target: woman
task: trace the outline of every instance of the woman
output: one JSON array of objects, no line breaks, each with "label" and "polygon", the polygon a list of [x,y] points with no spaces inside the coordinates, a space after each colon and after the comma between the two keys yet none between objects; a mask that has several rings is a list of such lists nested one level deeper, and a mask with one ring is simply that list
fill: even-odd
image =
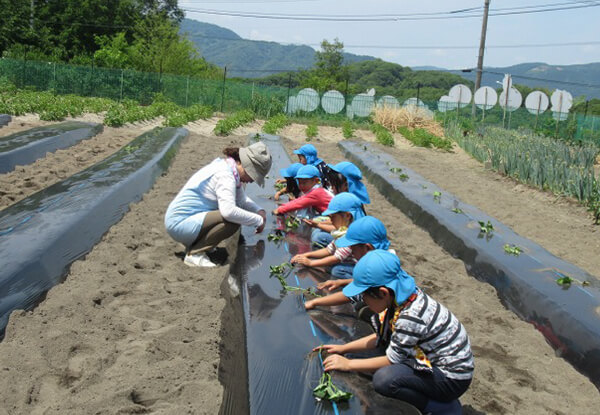
[{"label": "woman", "polygon": [[206,252],[214,249],[220,242],[234,234],[241,225],[254,226],[258,234],[263,231],[267,212],[246,196],[241,183],[256,182],[263,187],[265,177],[270,169],[272,160],[266,145],[260,141],[247,147],[237,148],[227,148],[222,152],[227,158],[217,158],[192,176],[170,204],[165,215],[165,225],[168,233],[175,240],[183,244],[186,249],[185,264],[191,266],[211,267],[216,265],[207,257]]}]

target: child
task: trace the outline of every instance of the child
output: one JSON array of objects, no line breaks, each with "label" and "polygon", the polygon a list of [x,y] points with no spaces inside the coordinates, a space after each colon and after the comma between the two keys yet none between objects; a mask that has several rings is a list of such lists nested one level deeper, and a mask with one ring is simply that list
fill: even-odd
[{"label": "child", "polygon": [[[322,347],[330,354],[324,361],[325,371],[335,370],[373,372],[373,388],[381,394],[408,402],[423,412],[428,412],[435,406],[447,414],[460,413],[459,397],[467,390],[472,380],[474,365],[469,338],[464,327],[450,311],[416,287],[414,279],[403,270],[397,256],[384,250],[375,250],[366,254],[355,266],[353,282],[344,288],[344,294],[350,297],[361,294],[371,310],[380,315],[373,318],[376,333],[343,345],[330,344]],[[341,355],[382,347],[386,347],[385,354],[377,357],[361,359],[349,359]]]},{"label": "child", "polygon": [[289,213],[304,209],[314,210],[318,213],[325,211],[333,195],[319,184],[319,172],[317,168],[311,165],[301,166],[296,175],[299,188],[303,195],[296,199],[281,205],[272,212],[277,215]]},{"label": "child", "polygon": [[285,179],[276,181],[279,183],[286,183],[285,187],[281,188],[274,196],[274,200],[278,201],[282,195],[287,194],[289,195],[290,200],[300,197],[300,190],[296,181],[295,177],[298,171],[303,165],[300,163],[295,163],[286,168],[280,170],[280,175]]},{"label": "child", "polygon": [[[337,278],[350,278],[356,261],[350,248],[337,248],[334,240],[327,247],[317,250],[294,256],[291,261],[308,267],[327,267],[332,266],[331,273],[332,277]],[[341,236],[353,221],[359,219],[363,216],[360,200],[353,195],[346,192],[334,196],[329,205],[327,210],[322,214],[330,217],[332,223]]]},{"label": "child", "polygon": [[[349,227],[345,235],[336,240],[335,244],[338,249],[346,248],[350,248],[352,252],[352,256],[358,261],[367,253],[376,249],[381,249],[385,250],[389,249],[390,244],[384,224],[377,218],[370,216],[365,216],[353,222]],[[340,305],[351,302],[359,314],[362,314],[361,309],[364,305],[361,295],[354,298],[348,298],[341,291],[322,297],[317,298],[305,302],[305,308],[309,310],[319,306],[329,306]],[[317,285],[317,288],[329,291],[333,291],[347,285],[353,281],[351,279],[334,279],[326,281]]]},{"label": "child", "polygon": [[329,168],[327,164],[317,156],[317,149],[311,144],[305,144],[298,149],[294,150],[294,154],[298,155],[299,162],[304,165],[313,165],[319,170],[321,182],[324,188],[330,188],[329,177]]},{"label": "child", "polygon": [[[363,204],[363,210],[366,215],[364,204],[370,204],[370,199],[368,193],[364,184],[361,182],[362,174],[359,168],[351,162],[345,161],[334,165],[329,165],[330,170],[329,179],[334,194],[338,194],[344,192],[350,192],[359,198]],[[312,243],[316,246],[325,246],[333,240],[332,236],[329,234],[333,228],[329,222],[315,222],[309,221],[308,224],[314,228],[311,238]]]}]

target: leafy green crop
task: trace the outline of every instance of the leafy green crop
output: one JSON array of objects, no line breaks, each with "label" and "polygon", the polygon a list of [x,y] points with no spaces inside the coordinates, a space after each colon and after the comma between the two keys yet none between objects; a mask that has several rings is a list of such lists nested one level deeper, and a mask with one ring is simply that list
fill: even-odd
[{"label": "leafy green crop", "polygon": [[505,253],[513,255],[518,256],[523,252],[522,248],[518,247],[519,246],[509,244],[505,244],[503,248],[504,248]]},{"label": "leafy green crop", "polygon": [[[317,293],[315,289],[311,287],[307,289],[295,286],[291,286],[287,284],[286,278],[289,274],[293,268],[293,265],[289,263],[283,263],[279,265],[273,265],[269,267],[271,276],[275,276],[279,281],[283,289],[288,292],[299,292],[306,295],[310,295],[316,297],[321,297],[321,295]],[[286,274],[286,269],[288,271]]]},{"label": "leafy green crop", "polygon": [[268,134],[276,134],[284,127],[289,124],[289,120],[285,114],[280,113],[273,116],[268,119],[263,126],[262,131]]},{"label": "leafy green crop", "polygon": [[267,239],[269,241],[278,242],[284,239],[284,237],[281,232],[282,231],[274,231],[276,232],[270,233],[268,234]]},{"label": "leafy green crop", "polygon": [[275,188],[279,191],[287,187],[285,182],[276,182],[274,185]]},{"label": "leafy green crop", "polygon": [[315,123],[311,123],[307,125],[305,133],[306,135],[306,141],[310,141],[318,135],[318,128],[316,124]]},{"label": "leafy green crop", "polygon": [[457,209],[456,207],[451,209],[452,211],[453,212],[458,214],[462,214],[464,213],[462,209],[458,208]]},{"label": "leafy green crop", "polygon": [[345,120],[342,124],[342,133],[344,138],[348,139],[354,137],[354,133],[355,131],[351,121],[349,120]]},{"label": "leafy green crop", "polygon": [[248,110],[243,110],[237,112],[230,116],[224,119],[218,121],[215,127],[214,132],[216,135],[225,136],[229,135],[233,130],[243,125],[254,121],[255,117],[253,112]]},{"label": "leafy green crop", "polygon": [[494,228],[491,222],[488,219],[487,223],[486,223],[482,221],[478,221],[478,222],[480,226],[480,232],[483,233],[488,234],[492,234],[494,230]]},{"label": "leafy green crop", "polygon": [[383,126],[379,124],[371,124],[371,130],[375,135],[378,142],[383,145],[388,146],[394,146],[395,141],[390,131]]},{"label": "leafy green crop", "polygon": [[390,171],[394,173],[399,173],[403,171],[403,169],[398,167],[392,167],[394,168],[390,168]]},{"label": "leafy green crop", "polygon": [[442,193],[439,191],[434,191],[433,193],[433,197],[434,201],[440,204],[441,202]]},{"label": "leafy green crop", "polygon": [[407,127],[402,126],[397,128],[398,132],[399,132],[407,139],[417,146],[422,147],[430,148],[432,146],[443,150],[450,151],[452,150],[452,143],[450,140],[437,136],[422,128],[418,128],[410,129]]},{"label": "leafy green crop", "polygon": [[407,181],[409,178],[409,176],[407,174],[403,173],[399,175],[399,179],[403,182]]},{"label": "leafy green crop", "polygon": [[288,232],[294,230],[298,228],[301,222],[300,219],[297,218],[293,216],[288,216],[285,220],[284,224],[285,226],[285,231]]},{"label": "leafy green crop", "polygon": [[313,395],[319,400],[327,400],[337,402],[346,401],[353,397],[352,393],[346,392],[338,388],[332,381],[331,375],[327,372],[323,372],[319,383],[313,390]]}]

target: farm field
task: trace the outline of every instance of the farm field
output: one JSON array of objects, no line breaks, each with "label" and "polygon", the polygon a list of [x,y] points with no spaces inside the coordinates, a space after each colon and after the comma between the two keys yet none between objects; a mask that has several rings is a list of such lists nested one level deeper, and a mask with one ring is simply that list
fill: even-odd
[{"label": "farm field", "polygon": [[[32,312],[15,312],[8,325],[5,340],[0,344],[1,398],[8,413],[45,413],[60,412],[117,413],[148,412],[218,414],[223,391],[219,381],[219,360],[232,345],[222,344],[220,333],[229,326],[220,320],[225,302],[221,295],[222,282],[229,276],[228,266],[202,270],[187,268],[175,254],[182,250],[165,233],[162,220],[167,205],[192,173],[218,156],[224,146],[244,144],[246,134],[260,131],[263,122],[257,121],[235,130],[233,136],[219,137],[212,135],[218,117],[186,125],[191,134],[180,149],[170,169],[85,258],[74,263],[66,281],[50,291],[45,301]],[[556,357],[542,335],[502,306],[493,288],[467,275],[464,264],[441,249],[430,237],[367,183],[372,202],[366,209],[386,224],[393,245],[407,270],[422,288],[449,307],[466,325],[477,361],[473,386],[461,400],[467,414],[548,414],[595,413],[600,401],[597,389],[563,360]],[[526,187],[487,170],[456,147],[454,153],[415,148],[396,135],[396,148],[387,148],[399,161],[468,203],[473,204],[512,227],[517,232],[595,275],[600,267],[598,231],[584,207]],[[161,123],[147,122],[114,129],[106,127],[103,134],[0,177],[3,189],[8,188],[17,200],[2,199],[1,208],[105,158],[144,131]],[[319,139],[313,140],[321,158],[332,164],[343,160],[335,143],[342,139],[341,128],[319,127]],[[281,131],[288,152],[304,143],[305,126],[292,124]],[[21,122],[35,124],[35,118],[17,117],[8,127],[0,129],[0,137],[15,131]],[[371,131],[357,130],[356,137],[374,142]],[[39,178],[51,169],[58,171],[46,182]],[[237,240],[228,240],[228,251],[234,255]],[[77,156],[98,152],[79,163]],[[26,184],[32,181],[39,183],[39,188]]]}]

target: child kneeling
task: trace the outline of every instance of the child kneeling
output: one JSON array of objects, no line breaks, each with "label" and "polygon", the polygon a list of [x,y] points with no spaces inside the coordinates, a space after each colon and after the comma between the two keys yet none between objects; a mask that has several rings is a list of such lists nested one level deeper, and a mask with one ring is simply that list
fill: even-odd
[{"label": "child kneeling", "polygon": [[[373,317],[376,333],[343,345],[326,345],[322,347],[332,354],[324,360],[325,371],[333,370],[373,372],[373,388],[381,394],[408,402],[423,412],[429,412],[435,405],[448,414],[460,413],[459,397],[468,389],[473,376],[474,362],[469,339],[464,327],[449,310],[416,287],[414,279],[401,268],[399,257],[387,251],[375,250],[366,254],[355,266],[353,282],[344,288],[343,293],[349,297],[363,294],[363,299],[372,311],[376,313]],[[359,352],[385,346],[385,355],[362,359],[347,359],[343,354]]]},{"label": "child kneeling", "polygon": [[[294,256],[291,260],[292,263],[297,263],[309,267],[332,267],[331,274],[333,278],[351,278],[356,259],[352,256],[352,252],[351,248],[337,248],[334,240],[324,248]],[[329,216],[336,230],[335,233],[337,237],[343,236],[349,225],[355,220],[362,218],[364,214],[361,207],[361,202],[357,197],[350,193],[341,193],[333,197],[327,209],[322,215]]]}]

